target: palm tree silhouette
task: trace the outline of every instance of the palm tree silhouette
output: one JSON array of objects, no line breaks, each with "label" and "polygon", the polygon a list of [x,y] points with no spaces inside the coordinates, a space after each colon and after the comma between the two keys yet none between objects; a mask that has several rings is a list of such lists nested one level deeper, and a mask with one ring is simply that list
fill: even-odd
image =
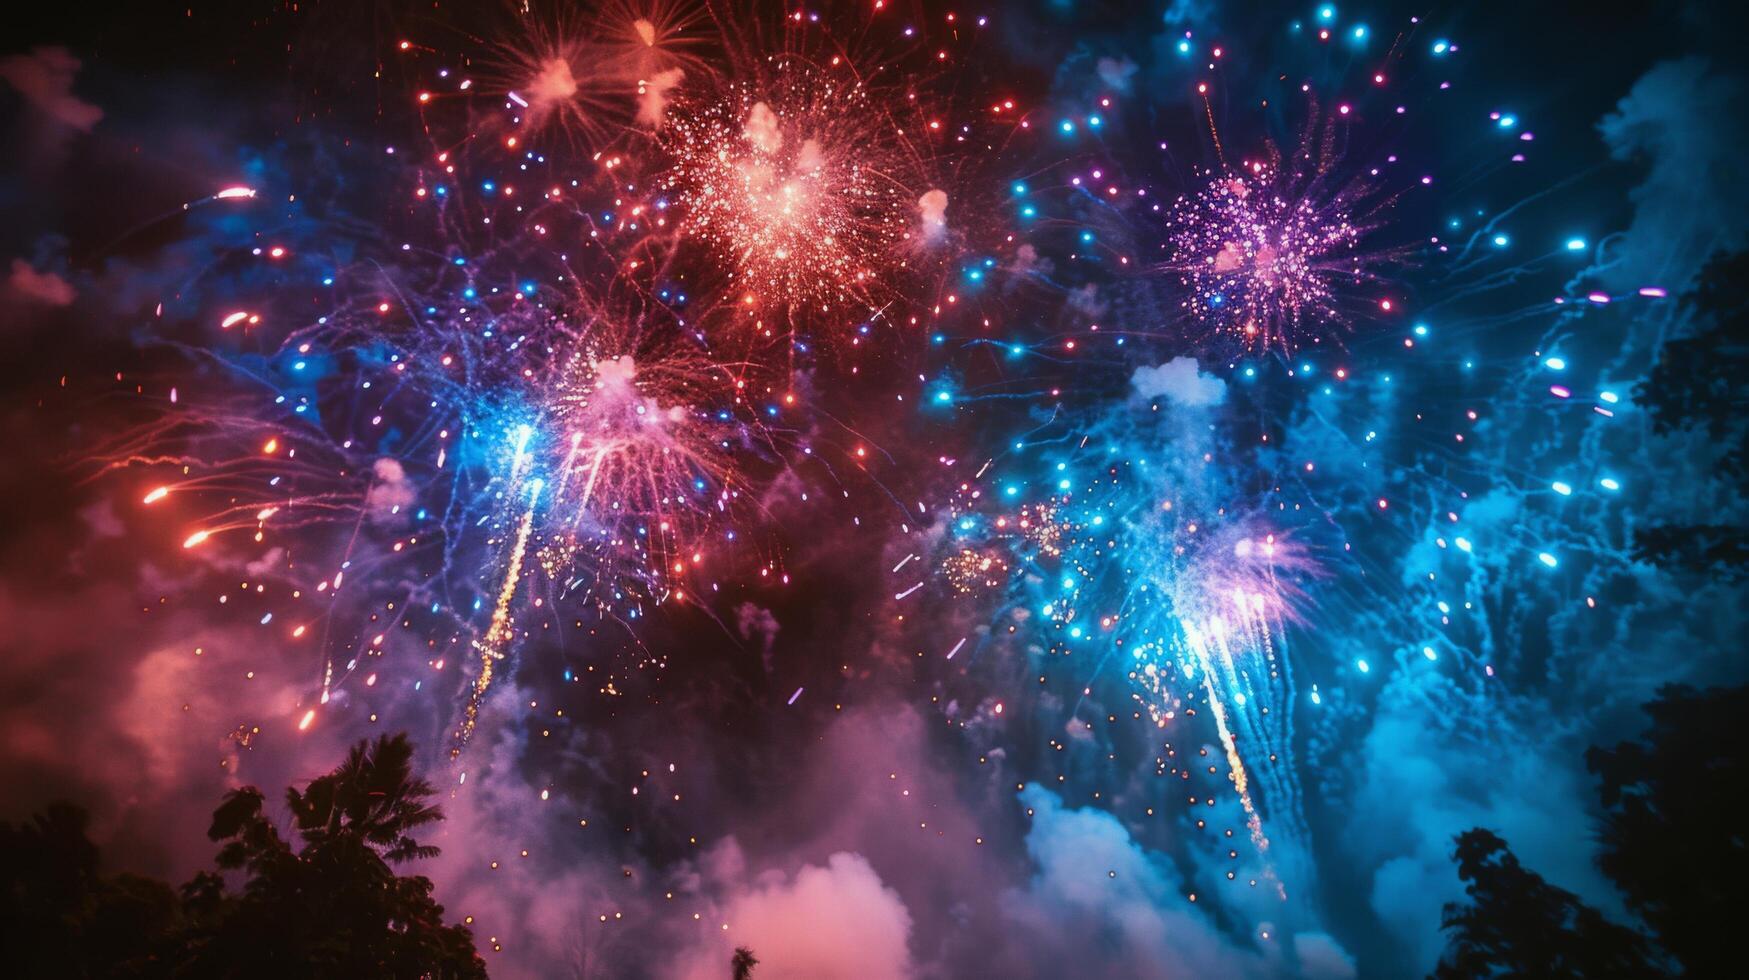
[{"label": "palm tree silhouette", "polygon": [[370,845],[384,861],[395,862],[436,856],[438,848],[420,845],[409,833],[444,819],[440,808],[425,801],[436,793],[431,783],[412,774],[413,747],[404,732],[391,736],[381,736],[373,743],[359,742],[352,747],[345,761],[331,773],[313,780],[302,793],[295,786],[287,789],[287,802],[301,836],[314,847],[353,836]]},{"label": "palm tree silhouette", "polygon": [[441,809],[429,802],[435,788],[412,772],[413,747],[404,733],[355,744],[341,765],[302,788],[288,787],[285,799],[302,846],[294,849],[264,811],[264,795],[252,786],[230,792],[215,813],[209,836],[223,843],[217,859],[221,868],[248,870],[242,900],[228,910],[222,930],[210,941],[213,960],[239,966],[296,964],[313,975],[404,976],[438,975],[464,977],[485,975],[466,928],[444,925],[441,906],[432,899],[432,883],[422,876],[398,877],[390,863],[436,856],[438,848],[420,844],[412,834],[442,819]]}]

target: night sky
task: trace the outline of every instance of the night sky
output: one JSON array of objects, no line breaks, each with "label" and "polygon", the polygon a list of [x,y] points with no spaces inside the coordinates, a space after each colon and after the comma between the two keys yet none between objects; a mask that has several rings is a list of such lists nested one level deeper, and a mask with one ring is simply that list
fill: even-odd
[{"label": "night sky", "polygon": [[225,789],[313,778],[364,736],[407,730],[447,814],[424,872],[499,976],[720,977],[733,946],[753,947],[766,977],[1424,975],[1441,953],[1440,906],[1461,896],[1451,838],[1485,825],[1546,878],[1617,918],[1623,902],[1594,864],[1597,796],[1584,748],[1632,735],[1659,685],[1743,683],[1744,583],[1636,558],[1636,532],[1660,524],[1744,524],[1748,507],[1705,428],[1657,431],[1635,400],[1663,345],[1693,328],[1685,294],[1711,255],[1749,245],[1749,114],[1735,5],[1047,3],[439,3],[233,2],[34,10],[0,42],[0,289],[0,775],[6,820],[64,798],[88,807],[108,866],[182,880],[212,860],[206,821]]}]

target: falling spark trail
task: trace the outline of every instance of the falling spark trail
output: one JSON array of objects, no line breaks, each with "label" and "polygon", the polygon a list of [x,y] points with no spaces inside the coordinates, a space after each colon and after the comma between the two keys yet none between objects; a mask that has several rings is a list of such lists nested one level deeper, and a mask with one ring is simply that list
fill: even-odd
[{"label": "falling spark trail", "polygon": [[529,504],[520,521],[516,538],[510,553],[504,582],[499,593],[487,633],[477,645],[480,655],[480,671],[474,682],[464,713],[463,721],[456,734],[451,750],[451,759],[457,758],[470,739],[476,725],[480,707],[492,683],[494,661],[504,658],[506,649],[515,634],[510,619],[510,609],[521,575],[524,557],[533,525],[537,500],[542,487],[542,480],[532,481]]},{"label": "falling spark trail", "polygon": [[[1247,771],[1229,724],[1226,706],[1215,686],[1215,668],[1202,637],[1192,630],[1188,637],[1189,644],[1195,653],[1198,661],[1204,689],[1229,766],[1234,787],[1246,816],[1247,827],[1251,838],[1260,855],[1267,860],[1269,843],[1262,826],[1261,819],[1250,792]],[[1221,657],[1226,667],[1231,668],[1231,658],[1224,641],[1220,641]],[[1285,887],[1278,880],[1275,887],[1285,899]],[[1266,867],[1265,873],[1274,878],[1273,872]]]},{"label": "falling spark trail", "polygon": [[1247,772],[1229,724],[1225,704],[1215,686],[1215,668],[1206,645],[1200,636],[1192,635],[1188,640],[1197,657],[1205,693],[1231,770],[1233,783],[1247,817],[1247,824],[1253,841],[1261,854],[1268,851],[1268,841],[1262,830],[1261,821],[1250,794]]}]

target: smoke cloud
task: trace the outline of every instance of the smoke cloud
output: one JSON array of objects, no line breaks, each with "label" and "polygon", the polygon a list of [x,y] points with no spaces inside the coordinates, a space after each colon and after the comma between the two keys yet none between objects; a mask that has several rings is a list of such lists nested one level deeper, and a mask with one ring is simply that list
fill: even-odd
[{"label": "smoke cloud", "polygon": [[1207,407],[1222,404],[1226,395],[1226,382],[1218,377],[1201,372],[1196,357],[1180,356],[1160,365],[1138,367],[1132,375],[1131,382],[1135,396],[1142,399],[1164,398],[1180,407]]}]

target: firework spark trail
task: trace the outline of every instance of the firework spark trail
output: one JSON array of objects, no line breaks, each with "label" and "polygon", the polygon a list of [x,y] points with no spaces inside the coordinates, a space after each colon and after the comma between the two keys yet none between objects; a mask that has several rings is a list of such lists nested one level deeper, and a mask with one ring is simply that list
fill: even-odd
[{"label": "firework spark trail", "polygon": [[1269,842],[1264,832],[1260,815],[1250,792],[1246,767],[1229,724],[1225,702],[1216,684],[1217,672],[1231,674],[1231,655],[1224,642],[1217,638],[1215,642],[1222,664],[1218,669],[1202,632],[1186,623],[1185,644],[1195,656],[1203,687],[1229,767],[1231,781],[1246,816],[1247,827],[1252,841],[1261,856],[1267,858]]},{"label": "firework spark trail", "polygon": [[[1286,835],[1303,847],[1309,839],[1298,763],[1294,751],[1294,725],[1296,697],[1292,659],[1288,649],[1288,632],[1266,619],[1261,612],[1252,626],[1253,637],[1263,655],[1266,677],[1261,695],[1254,690],[1247,698],[1247,704],[1259,704],[1259,713],[1250,726],[1265,749],[1270,763],[1262,770],[1267,800],[1276,801],[1269,808],[1273,820],[1286,825]],[[1264,714],[1264,708],[1271,705],[1275,707]]]},{"label": "firework spark trail", "polygon": [[[453,738],[450,753],[452,759],[457,758],[470,740],[477,724],[480,709],[493,682],[495,662],[505,658],[516,633],[511,607],[521,578],[524,560],[543,483],[542,479],[536,478],[529,482],[528,505],[518,522],[515,538],[506,561],[505,577],[499,590],[487,631],[482,639],[475,644],[479,657],[479,671],[471,686],[461,722]],[[525,444],[517,449],[518,464],[526,464]],[[521,477],[521,472],[513,471],[512,485]]]},{"label": "firework spark trail", "polygon": [[[1307,837],[1294,752],[1293,719],[1297,702],[1285,626],[1291,622],[1303,622],[1294,605],[1304,594],[1282,575],[1285,571],[1313,577],[1318,570],[1297,543],[1240,522],[1231,532],[1213,537],[1214,548],[1197,556],[1179,575],[1177,609],[1193,611],[1203,636],[1213,636],[1221,653],[1216,665],[1229,701],[1228,720],[1242,745],[1254,753],[1252,769],[1261,784],[1264,808],[1281,834],[1302,845]],[[1208,595],[1210,602],[1199,602],[1200,595]]]},{"label": "firework spark trail", "polygon": [[[1186,622],[1183,637],[1202,676],[1204,691],[1214,712],[1223,747],[1233,768],[1235,786],[1249,819],[1257,821],[1252,831],[1260,852],[1267,858],[1268,842],[1261,825],[1265,811],[1279,834],[1302,846],[1307,834],[1293,749],[1291,668],[1277,638],[1286,634],[1269,619],[1262,595],[1234,592],[1219,615],[1195,625]],[[1252,793],[1247,773],[1260,785],[1262,805]],[[1246,751],[1251,752],[1251,764],[1245,764]]]}]

